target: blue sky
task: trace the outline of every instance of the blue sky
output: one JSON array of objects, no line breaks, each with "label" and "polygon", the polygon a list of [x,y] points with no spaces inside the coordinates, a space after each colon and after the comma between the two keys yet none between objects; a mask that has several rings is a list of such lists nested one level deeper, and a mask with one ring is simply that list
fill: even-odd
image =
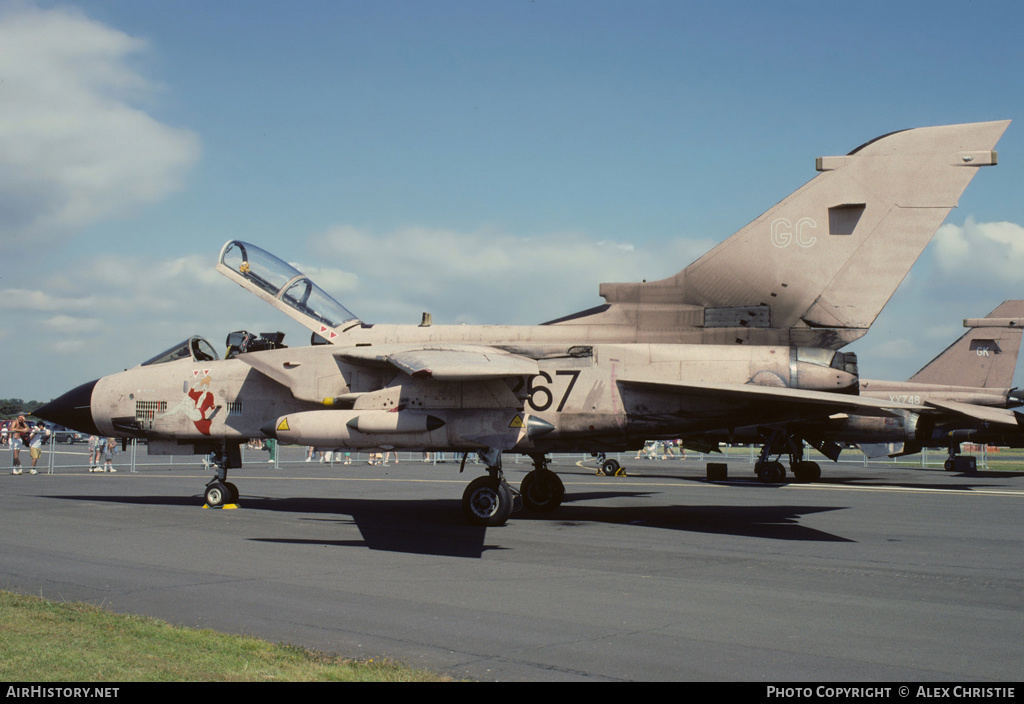
[{"label": "blue sky", "polygon": [[424,309],[439,323],[537,323],[597,304],[599,282],[658,278],[674,273],[814,176],[814,157],[845,153],[871,138],[906,127],[1002,119],[1015,119],[998,146],[1000,166],[981,171],[868,335],[853,345],[865,377],[906,378],[962,333],[962,318],[983,316],[1005,299],[1024,297],[1024,50],[1019,35],[1024,9],[1020,2],[772,2],[430,1],[97,0],[85,3],[0,2],[0,346],[7,372],[0,396],[47,400],[78,384],[134,364],[194,332],[220,345],[229,330],[285,330],[294,345],[308,335],[212,271],[221,244],[234,238],[255,242],[300,266],[367,322],[417,322]]}]

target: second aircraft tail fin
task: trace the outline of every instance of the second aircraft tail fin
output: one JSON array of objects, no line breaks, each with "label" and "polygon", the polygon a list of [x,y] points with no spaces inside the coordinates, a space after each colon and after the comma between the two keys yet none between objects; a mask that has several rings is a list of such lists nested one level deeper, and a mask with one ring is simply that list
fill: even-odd
[{"label": "second aircraft tail fin", "polygon": [[913,382],[989,388],[1008,388],[1012,387],[1024,330],[1024,300],[1011,300],[1003,303],[983,319],[964,319],[964,326],[970,329],[909,379]]}]

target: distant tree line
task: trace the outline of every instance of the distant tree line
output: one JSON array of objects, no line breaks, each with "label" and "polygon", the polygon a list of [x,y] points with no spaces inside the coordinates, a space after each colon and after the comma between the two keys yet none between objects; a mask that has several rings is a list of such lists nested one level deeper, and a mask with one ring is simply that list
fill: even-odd
[{"label": "distant tree line", "polygon": [[8,398],[4,399],[0,399],[0,417],[6,418],[16,416],[21,413],[30,413],[44,404],[44,402],[33,400],[27,401],[17,398]]}]

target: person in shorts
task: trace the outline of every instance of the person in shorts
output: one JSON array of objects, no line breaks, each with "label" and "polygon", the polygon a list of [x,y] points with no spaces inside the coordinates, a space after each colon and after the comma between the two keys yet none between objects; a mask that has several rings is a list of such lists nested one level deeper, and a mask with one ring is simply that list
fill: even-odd
[{"label": "person in shorts", "polygon": [[30,474],[37,474],[36,466],[41,456],[42,446],[51,436],[51,432],[40,419],[30,433],[29,448],[31,460]]},{"label": "person in shorts", "polygon": [[102,472],[104,471],[112,473],[118,471],[113,467],[112,463],[114,456],[119,452],[117,445],[116,438],[110,437],[103,448],[103,454],[104,468],[97,468],[97,471]]},{"label": "person in shorts", "polygon": [[104,441],[99,437],[95,435],[90,435],[88,442],[89,450],[89,473],[102,471],[101,462],[101,457],[103,450]]},{"label": "person in shorts", "polygon": [[20,451],[25,445],[28,439],[30,429],[22,414],[10,426],[9,430],[10,434],[10,444],[13,456],[11,475],[18,475],[22,474],[22,470],[20,458]]}]

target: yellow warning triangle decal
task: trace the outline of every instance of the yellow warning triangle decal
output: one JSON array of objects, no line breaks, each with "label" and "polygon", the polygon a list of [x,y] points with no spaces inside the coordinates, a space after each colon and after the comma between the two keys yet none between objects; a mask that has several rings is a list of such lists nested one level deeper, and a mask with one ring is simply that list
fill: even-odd
[{"label": "yellow warning triangle decal", "polygon": [[276,430],[281,431],[289,431],[290,429],[288,425],[287,418],[283,418],[281,422],[277,427]]},{"label": "yellow warning triangle decal", "polygon": [[513,428],[518,429],[525,428],[525,425],[520,415],[517,414],[511,422],[508,428]]}]

